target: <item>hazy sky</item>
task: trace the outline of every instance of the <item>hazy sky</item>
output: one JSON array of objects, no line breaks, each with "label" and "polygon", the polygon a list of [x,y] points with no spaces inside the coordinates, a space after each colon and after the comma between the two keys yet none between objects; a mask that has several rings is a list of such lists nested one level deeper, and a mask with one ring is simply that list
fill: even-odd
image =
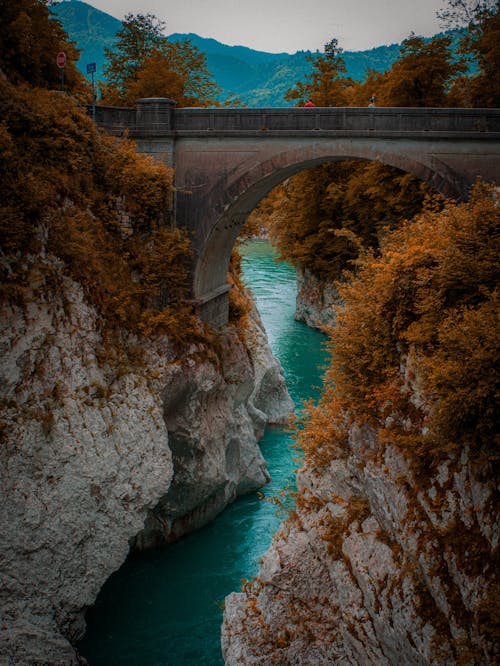
[{"label": "hazy sky", "polygon": [[325,43],[336,37],[344,50],[362,50],[372,47],[401,41],[412,31],[419,35],[430,36],[442,30],[435,13],[445,5],[445,0],[85,0],[94,6],[120,19],[128,12],[137,13],[152,13],[167,23],[167,34],[178,32],[185,33],[192,32],[204,37],[212,37],[228,45],[242,45],[269,52],[295,52],[299,50],[322,50]]}]

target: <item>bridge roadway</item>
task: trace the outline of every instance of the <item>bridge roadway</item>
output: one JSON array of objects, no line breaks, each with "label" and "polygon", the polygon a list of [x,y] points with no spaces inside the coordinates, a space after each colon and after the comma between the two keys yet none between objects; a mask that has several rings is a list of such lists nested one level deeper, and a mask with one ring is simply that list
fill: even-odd
[{"label": "bridge roadway", "polygon": [[175,108],[175,103],[162,97],[138,100],[136,108],[96,107],[94,117],[98,126],[117,136],[126,134],[137,142],[138,149],[175,168],[173,213],[176,224],[189,230],[194,250],[193,275],[193,296],[203,319],[217,327],[227,322],[229,286],[226,281],[230,252],[248,215],[271,189],[291,175],[322,163],[343,159],[363,159],[374,160],[399,168],[424,180],[442,194],[464,200],[477,176],[500,186],[500,109],[384,108],[279,108],[253,109],[227,108]]}]

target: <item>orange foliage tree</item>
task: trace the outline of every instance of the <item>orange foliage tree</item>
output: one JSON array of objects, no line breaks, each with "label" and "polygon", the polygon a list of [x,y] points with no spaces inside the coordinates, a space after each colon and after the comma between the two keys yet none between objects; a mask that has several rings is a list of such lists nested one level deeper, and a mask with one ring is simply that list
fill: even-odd
[{"label": "orange foliage tree", "polygon": [[324,46],[324,53],[306,57],[308,61],[313,65],[313,69],[306,82],[298,82],[285,94],[285,99],[296,102],[296,106],[302,106],[308,98],[317,106],[322,107],[347,105],[348,96],[347,91],[352,82],[346,75],[346,67],[337,39],[333,39]]},{"label": "orange foliage tree", "polygon": [[213,81],[206,65],[206,56],[202,53],[189,41],[175,43],[168,40],[163,33],[165,25],[152,14],[128,14],[124,19],[121,30],[117,34],[117,42],[114,48],[106,50],[107,62],[105,72],[108,82],[102,88],[104,101],[113,104],[133,104],[135,100],[144,97],[167,97],[176,101],[179,106],[204,106],[216,104],[216,97],[220,90]]},{"label": "orange foliage tree", "polygon": [[[416,456],[439,455],[467,444],[488,455],[494,451],[496,432],[495,406],[499,390],[498,375],[493,370],[498,362],[498,253],[500,249],[500,211],[494,189],[478,184],[468,203],[448,203],[441,212],[429,207],[421,214],[386,237],[380,253],[366,252],[358,262],[358,271],[351,281],[338,286],[345,305],[338,309],[336,326],[331,339],[332,364],[326,380],[335,387],[337,402],[340,398],[344,410],[359,420],[366,419],[381,429],[381,433]],[[391,425],[385,420],[391,415]]]},{"label": "orange foliage tree", "polygon": [[49,292],[58,272],[42,259],[48,255],[63,260],[66,274],[81,284],[88,298],[100,310],[102,327],[110,330],[124,329],[146,334],[164,331],[181,344],[195,334],[198,327],[188,300],[189,293],[188,264],[190,260],[189,238],[171,226],[172,171],[165,166],[137,153],[132,142],[115,140],[100,133],[71,99],[46,91],[16,88],[5,82],[0,82],[0,106],[2,117],[0,128],[0,164],[3,177],[0,181],[0,241],[3,251],[1,299],[23,303],[33,278],[33,270],[44,276],[45,287]]},{"label": "orange foliage tree", "polygon": [[[372,73],[370,79],[363,88],[369,87],[371,93],[376,93],[377,104],[381,106],[412,107],[441,107],[449,105],[448,92],[453,79],[465,71],[465,63],[461,60],[457,60],[451,48],[452,40],[451,36],[439,36],[429,40],[412,35],[407,39],[403,41],[400,58],[394,63],[389,71],[383,74],[376,74]],[[365,96],[369,90],[365,90]]]},{"label": "orange foliage tree", "polygon": [[319,278],[327,281],[337,279],[358,255],[360,247],[376,247],[387,230],[394,227],[404,219],[412,217],[421,207],[423,200],[432,192],[427,185],[410,175],[388,166],[372,162],[344,160],[317,167],[301,173],[289,179],[262,202],[250,219],[249,224],[254,226],[266,226],[283,259],[309,270]]},{"label": "orange foliage tree", "polygon": [[[485,9],[478,15],[478,21],[470,25],[470,34],[463,47],[470,52],[477,63],[479,70],[477,74],[473,76],[470,82],[470,100],[471,105],[478,107],[500,107],[500,7],[497,1],[496,6],[489,9]],[[466,80],[465,85],[469,84]]]},{"label": "orange foliage tree", "polygon": [[10,81],[16,84],[23,83],[42,88],[59,89],[61,84],[61,72],[56,63],[57,52],[66,52],[67,60],[64,75],[66,92],[75,93],[83,90],[85,86],[84,77],[77,71],[76,64],[79,54],[74,44],[69,40],[60,23],[51,13],[48,6],[48,0],[3,0],[0,4],[1,11],[0,32],[0,71]]}]

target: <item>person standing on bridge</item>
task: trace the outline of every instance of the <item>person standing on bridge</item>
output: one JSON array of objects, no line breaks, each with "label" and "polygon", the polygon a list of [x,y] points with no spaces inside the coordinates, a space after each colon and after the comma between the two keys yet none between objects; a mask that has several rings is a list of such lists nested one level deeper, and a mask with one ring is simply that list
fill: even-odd
[{"label": "person standing on bridge", "polygon": [[376,99],[374,94],[371,95],[369,103],[369,108],[375,108],[376,104],[375,101]]},{"label": "person standing on bridge", "polygon": [[304,107],[315,107],[315,105],[310,98],[305,102]]}]

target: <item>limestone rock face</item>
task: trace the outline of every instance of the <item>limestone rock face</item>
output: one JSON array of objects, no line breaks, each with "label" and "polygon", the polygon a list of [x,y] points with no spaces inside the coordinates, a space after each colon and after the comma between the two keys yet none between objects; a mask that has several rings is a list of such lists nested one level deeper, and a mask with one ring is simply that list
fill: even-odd
[{"label": "limestone rock face", "polygon": [[425,482],[415,477],[406,459],[392,445],[381,445],[371,430],[352,427],[346,452],[320,470],[306,466],[298,475],[297,510],[276,535],[254,582],[226,598],[221,642],[226,665],[370,664],[413,665],[470,663],[493,664],[498,653],[492,621],[491,604],[498,586],[498,489],[488,465],[477,462],[466,449],[429,474]]},{"label": "limestone rock face", "polygon": [[251,406],[258,412],[266,412],[267,423],[285,425],[294,407],[286,386],[283,370],[279,362],[273,355],[268,343],[267,335],[256,309],[254,308],[251,319],[250,328],[246,337],[246,344],[253,368],[255,378],[253,390],[249,400]]},{"label": "limestone rock face", "polygon": [[[76,664],[76,657],[67,639],[77,639],[83,632],[82,610],[93,603],[106,578],[123,563],[129,549],[129,541],[142,527],[147,511],[169,487],[173,469],[160,396],[148,382],[145,373],[130,371],[112,375],[105,361],[96,357],[103,350],[94,310],[86,305],[81,288],[67,279],[58,301],[45,302],[35,296],[25,311],[15,308],[4,310],[0,331],[2,398],[2,446],[0,452],[2,481],[0,519],[3,581],[1,587],[2,622],[0,660],[12,659],[12,663]],[[165,361],[152,351],[150,361],[160,372]]]},{"label": "limestone rock face", "polygon": [[332,307],[339,303],[339,298],[337,290],[332,283],[319,280],[307,269],[297,269],[297,289],[295,319],[304,322],[311,327],[320,329],[326,326],[333,326],[335,321]]},{"label": "limestone rock face", "polygon": [[231,327],[221,332],[221,368],[215,368],[213,364],[178,364],[170,377],[170,382],[163,393],[164,414],[174,466],[174,478],[168,492],[148,516],[145,528],[137,537],[136,544],[139,548],[149,547],[174,540],[183,534],[201,526],[213,518],[230,502],[238,496],[261,487],[269,480],[265,462],[257,444],[263,433],[266,423],[284,423],[293,409],[279,362],[273,357],[256,311],[244,345]]},{"label": "limestone rock face", "polygon": [[[101,335],[96,311],[87,304],[81,287],[64,276],[55,260],[45,259],[47,273],[58,277],[57,292],[40,276],[33,283],[27,307],[4,308],[0,329],[2,413],[0,461],[1,479],[0,516],[2,576],[1,591],[0,663],[68,665],[79,663],[71,642],[83,636],[85,608],[93,604],[106,578],[122,564],[135,537],[142,546],[150,538],[143,525],[166,506],[168,519],[161,538],[173,538],[206,522],[238,494],[259,487],[269,479],[257,443],[268,417],[265,411],[268,400],[273,418],[282,419],[291,406],[279,367],[264,349],[266,340],[261,340],[250,354],[232,328],[221,333],[221,358],[199,362],[174,357],[166,339],[149,345],[127,337],[125,353]],[[266,363],[276,382],[267,381],[261,365]]]}]

